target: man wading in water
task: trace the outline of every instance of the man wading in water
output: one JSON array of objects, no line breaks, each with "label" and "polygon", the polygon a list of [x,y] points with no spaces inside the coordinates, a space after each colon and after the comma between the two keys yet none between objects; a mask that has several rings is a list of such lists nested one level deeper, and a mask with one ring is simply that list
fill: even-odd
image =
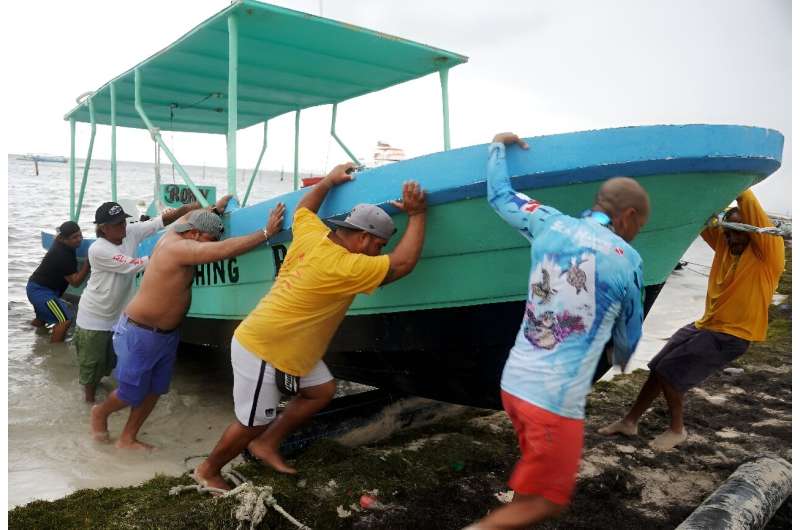
[{"label": "man wading in water", "polygon": [[182,218],[162,236],[152,253],[138,292],[122,314],[114,329],[113,343],[118,359],[115,374],[120,386],[102,403],[91,409],[91,427],[94,438],[100,441],[108,441],[107,419],[110,414],[127,407],[131,407],[130,416],[116,444],[117,448],[153,448],[137,439],[138,432],[158,401],[160,395],[168,392],[179,341],[178,328],[190,306],[193,277],[196,265],[210,263],[240,255],[258,246],[280,231],[285,208],[280,202],[270,214],[267,227],[251,234],[219,241],[223,231],[223,225],[217,210],[195,210]]},{"label": "man wading in water", "polygon": [[35,311],[35,317],[30,324],[36,327],[43,327],[47,324],[55,324],[52,331],[51,342],[56,343],[64,341],[68,329],[73,319],[73,314],[69,306],[61,297],[68,286],[79,287],[89,273],[89,260],[85,260],[80,270],[78,270],[76,252],[83,240],[82,233],[77,223],[68,220],[59,227],[57,236],[39,266],[30,277],[26,288],[27,296]]}]

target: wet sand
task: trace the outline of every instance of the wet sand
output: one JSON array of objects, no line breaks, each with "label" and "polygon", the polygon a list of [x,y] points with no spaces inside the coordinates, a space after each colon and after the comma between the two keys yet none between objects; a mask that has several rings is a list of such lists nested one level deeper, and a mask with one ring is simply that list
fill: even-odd
[{"label": "wet sand", "polygon": [[[142,439],[155,445],[159,450],[150,453],[118,450],[112,445],[95,442],[89,435],[89,405],[82,402],[77,376],[74,348],[70,344],[49,345],[47,335],[36,335],[29,358],[11,360],[10,363],[29,363],[27,376],[9,381],[15,388],[9,397],[9,505],[22,504],[34,499],[55,499],[78,489],[130,485],[152,478],[156,473],[179,474],[185,472],[184,457],[208,452],[224,426],[231,420],[232,400],[230,391],[232,383],[228,364],[219,362],[224,356],[200,352],[182,352],[170,393],[163,397],[143,428]],[[127,410],[111,416],[108,426],[114,439],[127,419]],[[98,393],[98,399],[104,398],[111,386],[110,380]]]}]

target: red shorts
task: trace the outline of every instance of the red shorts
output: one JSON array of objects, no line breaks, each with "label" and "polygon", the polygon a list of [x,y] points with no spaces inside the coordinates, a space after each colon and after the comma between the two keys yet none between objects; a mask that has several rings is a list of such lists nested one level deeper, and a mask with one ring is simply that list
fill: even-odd
[{"label": "red shorts", "polygon": [[563,505],[568,504],[573,493],[582,453],[584,433],[584,421],[560,416],[529,403],[501,390],[502,403],[516,431],[522,455],[512,474],[509,485],[516,493],[527,495],[538,495],[556,504]]}]

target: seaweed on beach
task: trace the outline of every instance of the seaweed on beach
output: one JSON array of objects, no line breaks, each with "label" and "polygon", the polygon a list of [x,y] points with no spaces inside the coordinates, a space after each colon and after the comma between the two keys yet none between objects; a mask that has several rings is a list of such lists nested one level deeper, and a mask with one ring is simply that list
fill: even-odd
[{"label": "seaweed on beach", "polygon": [[[676,450],[658,454],[649,448],[648,441],[667,427],[669,417],[661,400],[643,417],[637,438],[607,438],[596,433],[597,428],[620,417],[633,400],[648,374],[643,371],[618,376],[611,382],[597,383],[588,398],[584,458],[573,502],[559,519],[542,524],[541,528],[614,528],[618,530],[649,528],[674,528],[741,464],[765,453],[791,460],[791,276],[778,289],[789,298],[771,310],[768,340],[754,345],[734,365],[743,371],[719,372],[687,396],[686,417],[689,439]],[[277,503],[299,520],[315,529],[460,529],[508,500],[507,479],[518,457],[517,440],[503,412],[473,409],[465,415],[416,429],[398,432],[385,441],[359,447],[348,447],[321,439],[290,460],[301,471],[298,476],[283,476],[250,462],[236,468],[256,484],[272,486]],[[36,501],[9,511],[10,528],[105,528],[234,529],[238,524],[233,515],[237,502],[231,498],[214,498],[192,492],[170,497],[170,487],[192,483],[188,475],[176,477],[159,476],[136,487],[81,490],[56,501]],[[785,502],[767,528],[774,529],[791,526],[791,498]],[[291,529],[295,526],[271,509],[258,528]],[[378,501],[372,509],[360,508],[359,499],[366,493]],[[787,271],[791,271],[791,246],[787,250]]]}]

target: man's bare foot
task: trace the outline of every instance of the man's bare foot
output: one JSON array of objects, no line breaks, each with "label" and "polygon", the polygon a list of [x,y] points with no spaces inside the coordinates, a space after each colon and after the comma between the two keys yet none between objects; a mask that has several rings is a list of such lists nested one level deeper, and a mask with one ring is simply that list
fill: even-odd
[{"label": "man's bare foot", "polygon": [[610,424],[597,430],[599,434],[608,436],[618,434],[622,434],[626,436],[636,436],[638,432],[638,427],[636,423],[627,423],[622,420]]},{"label": "man's bare foot", "polygon": [[687,430],[684,428],[681,433],[676,433],[671,430],[668,430],[654,438],[650,443],[650,447],[657,451],[666,451],[673,448],[687,439]]},{"label": "man's bare foot", "polygon": [[287,465],[280,455],[277,451],[262,445],[258,445],[251,443],[248,447],[248,449],[252,455],[259,459],[260,461],[281,473],[288,474],[296,474],[297,470]]},{"label": "man's bare foot", "polygon": [[192,477],[198,484],[204,487],[209,487],[221,489],[226,491],[231,489],[231,487],[223,478],[220,474],[212,475],[208,473],[208,464],[204,461],[193,472]]},{"label": "man's bare foot", "polygon": [[142,442],[136,439],[132,440],[127,440],[119,439],[115,445],[118,449],[127,449],[144,450],[151,451],[155,449],[153,445]]},{"label": "man's bare foot", "polygon": [[100,432],[94,432],[93,430],[92,435],[93,439],[98,442],[105,443],[110,443],[110,434],[108,431]]},{"label": "man's bare foot", "polygon": [[92,436],[96,441],[106,443],[110,442],[110,438],[107,426],[107,416],[102,416],[100,405],[93,405],[90,414],[91,430]]}]

